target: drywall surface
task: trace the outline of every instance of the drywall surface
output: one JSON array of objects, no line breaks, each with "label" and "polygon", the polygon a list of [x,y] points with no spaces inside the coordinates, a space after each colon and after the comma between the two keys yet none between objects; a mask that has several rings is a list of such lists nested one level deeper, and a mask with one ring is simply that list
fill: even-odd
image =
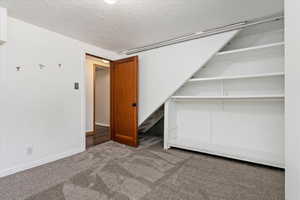
[{"label": "drywall surface", "polygon": [[299,132],[300,106],[299,107],[300,97],[299,89],[300,81],[300,68],[298,67],[300,64],[299,56],[300,44],[300,27],[297,25],[299,20],[300,14],[299,12],[300,8],[300,1],[286,0],[285,3],[285,35],[286,49],[285,74],[286,72],[285,87],[286,92],[285,111],[286,115],[285,122],[285,146],[286,168],[286,182],[285,180],[286,188],[286,192],[285,192],[287,200],[300,200],[300,192],[299,188],[300,182],[300,136]]},{"label": "drywall surface", "polygon": [[[109,51],[95,47],[61,35],[23,22],[12,18],[8,18],[8,42],[4,44],[0,45],[1,60],[0,73],[0,87],[1,91],[0,100],[0,119],[1,123],[0,128],[0,176],[4,176],[68,156],[85,150],[85,86],[84,78],[85,58],[85,52],[112,59],[116,59],[117,55]],[[74,82],[79,82],[80,86],[79,90],[74,89]],[[18,72],[17,67],[20,67]]]},{"label": "drywall surface", "polygon": [[110,76],[109,69],[107,68],[101,68],[103,69],[98,69],[96,70],[95,85],[95,121],[97,125],[105,126],[109,126],[110,124]]},{"label": "drywall surface", "polygon": [[0,44],[6,42],[7,40],[7,9],[5,8],[1,8],[0,6]]},{"label": "drywall surface", "polygon": [[193,74],[207,63],[215,53],[219,51],[230,39],[236,35],[238,31],[233,31],[208,37],[177,44],[156,49],[141,53],[138,54],[139,58],[139,125],[165,102],[168,98],[188,80]]},{"label": "drywall surface", "polygon": [[102,66],[109,67],[109,63],[105,63],[100,59],[94,57],[88,56],[86,56],[85,78],[86,90],[85,96],[86,100],[86,122],[85,120],[86,126],[86,132],[90,132],[93,131],[94,115],[94,65],[98,65]]}]

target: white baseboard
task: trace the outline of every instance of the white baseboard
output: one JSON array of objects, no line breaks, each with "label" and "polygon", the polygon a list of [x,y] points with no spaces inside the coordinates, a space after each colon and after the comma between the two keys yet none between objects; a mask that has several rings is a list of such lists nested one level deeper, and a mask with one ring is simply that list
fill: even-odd
[{"label": "white baseboard", "polygon": [[41,160],[32,161],[28,163],[19,165],[11,168],[0,171],[0,178],[3,177],[14,174],[15,173],[23,171],[36,167],[52,162],[77,154],[82,152],[85,151],[85,148],[81,148],[83,147],[74,149],[61,153],[55,155],[51,155],[45,158],[39,159]]},{"label": "white baseboard", "polygon": [[101,123],[97,122],[94,123],[97,125],[106,127],[110,127],[110,124]]}]

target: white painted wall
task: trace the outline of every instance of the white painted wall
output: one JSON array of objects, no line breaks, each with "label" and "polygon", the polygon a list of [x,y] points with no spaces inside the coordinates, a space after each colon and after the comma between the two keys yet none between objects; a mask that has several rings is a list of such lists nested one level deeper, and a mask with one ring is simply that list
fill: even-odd
[{"label": "white painted wall", "polygon": [[299,11],[300,9],[300,2],[292,0],[285,0],[285,31],[286,53],[285,67],[286,77],[285,81],[286,87],[285,86],[286,94],[286,100],[285,104],[286,108],[285,110],[286,114],[285,119],[285,130],[286,134],[285,141],[286,172],[285,176],[286,178],[285,185],[286,183],[286,200],[300,200],[300,192],[299,188],[300,184],[300,136],[299,132],[300,106],[299,104],[300,100],[300,94],[299,90],[300,80],[300,67],[299,69],[300,62],[299,57],[300,53],[300,28],[298,24],[299,19],[300,15]]},{"label": "white painted wall", "polygon": [[[75,40],[23,22],[12,18],[8,18],[8,42],[0,46],[1,70],[0,88],[1,92],[0,99],[0,119],[1,123],[0,130],[0,177],[51,161],[83,151],[85,148],[85,86],[84,78],[85,64],[85,52],[111,59],[117,58],[117,54]],[[74,82],[80,82],[80,90],[73,90]],[[46,66],[42,71],[37,64],[42,64]],[[17,66],[22,67],[19,72],[15,71]],[[62,64],[62,68],[58,68],[58,64]]]},{"label": "white painted wall", "polygon": [[110,124],[110,77],[109,68],[101,68],[96,71],[95,84],[95,121],[97,125],[104,126],[109,126]]},{"label": "white painted wall", "polygon": [[1,8],[0,6],[0,44],[6,42],[7,40],[7,9],[5,8]]},{"label": "white painted wall", "polygon": [[157,109],[181,86],[201,67],[233,37],[238,31],[233,31],[225,33],[186,42],[144,52],[138,54],[139,58],[139,125]]}]

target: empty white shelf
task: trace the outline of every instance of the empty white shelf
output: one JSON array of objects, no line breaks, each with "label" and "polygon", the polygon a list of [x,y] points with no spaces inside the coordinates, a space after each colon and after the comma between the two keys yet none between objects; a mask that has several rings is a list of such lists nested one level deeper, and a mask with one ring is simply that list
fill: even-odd
[{"label": "empty white shelf", "polygon": [[244,99],[283,99],[284,97],[284,95],[250,95],[248,96],[172,96],[171,99],[176,100],[227,100]]},{"label": "empty white shelf", "polygon": [[227,51],[223,51],[216,54],[218,56],[232,54],[244,52],[250,51],[263,49],[275,47],[284,46],[284,42],[277,42],[279,43],[274,43],[270,44],[262,45],[251,47],[239,49],[231,50]]},{"label": "empty white shelf", "polygon": [[279,76],[284,76],[284,73],[282,72],[278,72],[274,73],[267,73],[261,74],[249,75],[245,75],[229,76],[218,77],[202,78],[193,78],[188,81],[189,82],[196,82],[207,81],[222,80],[226,80],[243,79],[260,78],[268,77]]}]

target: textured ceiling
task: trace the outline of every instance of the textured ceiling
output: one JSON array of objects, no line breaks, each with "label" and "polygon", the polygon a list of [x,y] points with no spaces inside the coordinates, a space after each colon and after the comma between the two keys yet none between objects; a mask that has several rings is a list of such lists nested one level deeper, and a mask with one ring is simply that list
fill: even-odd
[{"label": "textured ceiling", "polygon": [[104,48],[116,51],[132,48],[156,42],[187,33],[199,31],[244,20],[267,16],[277,13],[283,12],[283,0],[119,0],[115,5],[104,4],[104,0],[0,0],[0,6],[8,7],[9,15],[22,20],[77,39]]}]

